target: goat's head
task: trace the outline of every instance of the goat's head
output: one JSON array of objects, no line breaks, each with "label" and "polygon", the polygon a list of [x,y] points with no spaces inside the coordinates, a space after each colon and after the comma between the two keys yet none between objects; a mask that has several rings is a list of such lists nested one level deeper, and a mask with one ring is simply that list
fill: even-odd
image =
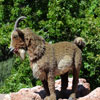
[{"label": "goat's head", "polygon": [[23,60],[25,57],[26,46],[25,42],[24,35],[23,31],[17,28],[19,21],[24,19],[27,17],[21,16],[23,17],[19,17],[16,21],[15,24],[14,29],[11,35],[11,42],[10,46],[11,52],[12,50],[15,54],[19,55]]}]

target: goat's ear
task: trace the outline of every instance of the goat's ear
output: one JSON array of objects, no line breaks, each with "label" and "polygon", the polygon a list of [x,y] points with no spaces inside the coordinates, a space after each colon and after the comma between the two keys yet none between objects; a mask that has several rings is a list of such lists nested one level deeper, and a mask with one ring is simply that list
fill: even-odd
[{"label": "goat's ear", "polygon": [[19,36],[24,40],[24,34],[20,29],[16,29],[16,31],[17,31]]}]

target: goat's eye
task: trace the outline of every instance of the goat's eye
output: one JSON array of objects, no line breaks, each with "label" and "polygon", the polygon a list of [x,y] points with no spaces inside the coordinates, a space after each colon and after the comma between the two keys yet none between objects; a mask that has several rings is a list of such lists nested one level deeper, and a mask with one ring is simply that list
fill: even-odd
[{"label": "goat's eye", "polygon": [[18,35],[14,35],[13,38],[18,38]]}]

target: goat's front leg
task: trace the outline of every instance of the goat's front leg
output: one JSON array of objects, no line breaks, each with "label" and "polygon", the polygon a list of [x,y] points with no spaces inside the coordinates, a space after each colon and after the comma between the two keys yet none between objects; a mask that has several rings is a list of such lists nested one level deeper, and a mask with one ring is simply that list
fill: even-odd
[{"label": "goat's front leg", "polygon": [[47,80],[43,80],[42,83],[48,97],[49,95],[50,97],[49,87],[48,89],[48,84]]},{"label": "goat's front leg", "polygon": [[55,72],[51,71],[48,73],[48,80],[47,78],[48,83],[48,87],[50,92],[50,96],[48,96],[43,100],[56,100],[55,87],[55,83],[54,76],[55,78],[54,73]]}]

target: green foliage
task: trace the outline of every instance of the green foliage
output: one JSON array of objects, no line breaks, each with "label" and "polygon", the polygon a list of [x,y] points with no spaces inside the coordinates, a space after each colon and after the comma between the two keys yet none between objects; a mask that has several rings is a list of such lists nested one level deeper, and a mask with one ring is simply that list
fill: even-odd
[{"label": "green foliage", "polygon": [[6,61],[4,61],[0,62],[0,86],[3,85],[4,80],[10,75],[13,64],[13,58],[11,58]]},{"label": "green foliage", "polygon": [[11,91],[17,91],[21,89],[22,88],[28,88],[33,86],[36,85],[36,79],[33,78],[31,69],[30,69],[29,65],[29,61],[27,57],[26,57],[25,61],[22,62],[20,58],[16,58],[14,59],[14,63],[10,77],[9,77],[5,80],[5,84],[1,87],[0,92],[3,93],[9,93]]},{"label": "green foliage", "polygon": [[[100,31],[100,0],[34,0],[7,0],[3,0],[3,1],[0,6],[0,61],[2,61],[0,65],[0,68],[2,68],[1,64],[3,62],[7,63],[7,59],[10,59],[12,56],[11,52],[10,54],[8,48],[10,44],[10,39],[11,33],[13,29],[15,20],[19,17],[23,15],[27,17],[27,19],[19,24],[19,27],[24,28],[24,27],[28,27],[32,29],[38,34],[44,37],[46,41],[54,43],[60,41],[72,41],[76,37],[74,36],[79,36],[83,37],[86,41],[86,46],[83,51],[83,66],[81,70],[80,77],[86,78],[91,85],[92,90],[93,89],[99,86],[100,82]],[[11,71],[11,76],[6,79],[5,82],[4,86],[0,90],[0,92],[7,92],[17,91],[21,88],[26,87],[31,87],[36,85],[36,84],[40,85],[41,84],[39,80],[37,81],[36,79],[32,78],[32,74],[31,70],[29,66],[29,62],[27,56],[24,62],[22,62],[17,56],[16,60],[14,57],[13,67]],[[8,63],[8,69],[10,69],[11,68]],[[3,80],[8,76],[4,74],[5,78]],[[0,74],[2,74],[3,75],[1,71]]]}]

